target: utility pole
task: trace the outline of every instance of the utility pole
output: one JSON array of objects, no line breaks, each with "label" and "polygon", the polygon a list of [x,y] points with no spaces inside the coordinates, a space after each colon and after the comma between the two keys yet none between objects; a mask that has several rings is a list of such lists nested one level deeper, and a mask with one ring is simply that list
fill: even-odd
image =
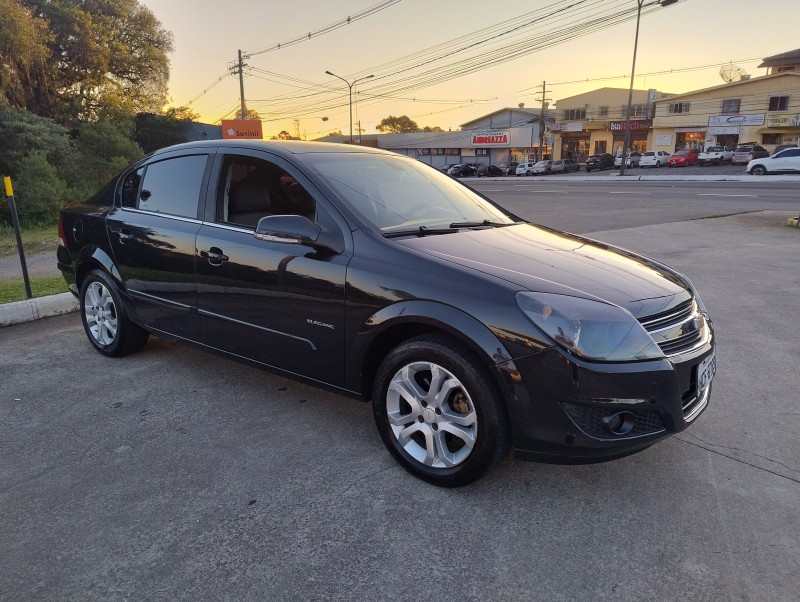
[{"label": "utility pole", "polygon": [[243,76],[243,69],[246,65],[243,61],[243,57],[242,50],[238,50],[238,61],[229,64],[228,67],[232,75],[239,75],[241,111],[241,119],[246,119],[247,113],[244,91]]},{"label": "utility pole", "polygon": [[538,159],[543,160],[544,150],[543,152],[544,141],[545,123],[546,109],[551,99],[546,96],[546,81],[543,81],[541,88],[541,98],[534,98],[541,103],[541,112],[539,122],[539,150]]}]

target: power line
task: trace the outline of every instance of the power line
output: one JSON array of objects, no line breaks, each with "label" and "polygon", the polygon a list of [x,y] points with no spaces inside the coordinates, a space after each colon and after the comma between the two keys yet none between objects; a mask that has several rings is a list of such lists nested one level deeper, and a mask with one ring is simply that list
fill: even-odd
[{"label": "power line", "polygon": [[246,58],[270,52],[275,51],[304,42],[331,32],[382,11],[391,6],[400,2],[402,0],[387,0],[353,15],[320,29],[275,45],[251,51],[246,52]]}]

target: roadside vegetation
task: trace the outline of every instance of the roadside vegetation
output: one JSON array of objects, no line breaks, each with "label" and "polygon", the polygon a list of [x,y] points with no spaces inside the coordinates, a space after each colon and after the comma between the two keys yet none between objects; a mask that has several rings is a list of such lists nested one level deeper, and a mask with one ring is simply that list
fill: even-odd
[{"label": "roadside vegetation", "polygon": [[[0,75],[0,175],[12,178],[19,218],[27,231],[55,225],[58,211],[70,201],[89,197],[117,172],[146,153],[183,140],[182,129],[197,116],[184,107],[166,109],[172,34],[164,29],[151,11],[136,0],[110,0],[88,3],[65,0],[0,0],[3,25],[0,29],[0,56],[5,57]],[[0,226],[12,224],[7,202],[4,194],[0,200]],[[26,247],[26,255],[37,252]]]},{"label": "roadside vegetation", "polygon": [[[62,275],[55,275],[53,276],[43,276],[30,278],[31,291],[34,298],[58,294],[68,292],[68,287]],[[0,304],[26,300],[27,298],[23,278],[17,280],[5,281],[0,281]]]}]

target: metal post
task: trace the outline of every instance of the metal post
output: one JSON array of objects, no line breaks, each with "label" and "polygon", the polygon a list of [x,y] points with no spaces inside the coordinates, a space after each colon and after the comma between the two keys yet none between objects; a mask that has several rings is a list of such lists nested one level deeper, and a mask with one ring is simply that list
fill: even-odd
[{"label": "metal post", "polygon": [[21,230],[13,192],[12,182],[10,177],[4,177],[5,188],[14,227],[18,251],[20,259],[23,278],[27,299],[32,299],[32,294],[29,276],[28,274],[21,235]]}]

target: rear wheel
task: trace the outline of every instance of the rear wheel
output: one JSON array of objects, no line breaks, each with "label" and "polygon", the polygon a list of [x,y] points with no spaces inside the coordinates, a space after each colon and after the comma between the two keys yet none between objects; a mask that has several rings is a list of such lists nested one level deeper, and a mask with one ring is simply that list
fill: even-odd
[{"label": "rear wheel", "polygon": [[98,352],[110,357],[118,357],[128,355],[137,351],[143,347],[149,336],[148,332],[132,322],[127,315],[116,284],[106,273],[100,270],[92,270],[82,283],[80,294],[81,318],[87,337]]},{"label": "rear wheel", "polygon": [[759,176],[763,176],[767,174],[767,170],[762,166],[761,165],[757,165],[752,168],[751,173],[753,175]]},{"label": "rear wheel", "polygon": [[468,351],[441,336],[422,336],[408,341],[395,348],[383,361],[376,376],[373,392],[373,410],[377,428],[387,449],[406,470],[425,481],[444,487],[463,486],[476,480],[505,456],[509,448],[509,431],[502,401],[485,367]]}]

